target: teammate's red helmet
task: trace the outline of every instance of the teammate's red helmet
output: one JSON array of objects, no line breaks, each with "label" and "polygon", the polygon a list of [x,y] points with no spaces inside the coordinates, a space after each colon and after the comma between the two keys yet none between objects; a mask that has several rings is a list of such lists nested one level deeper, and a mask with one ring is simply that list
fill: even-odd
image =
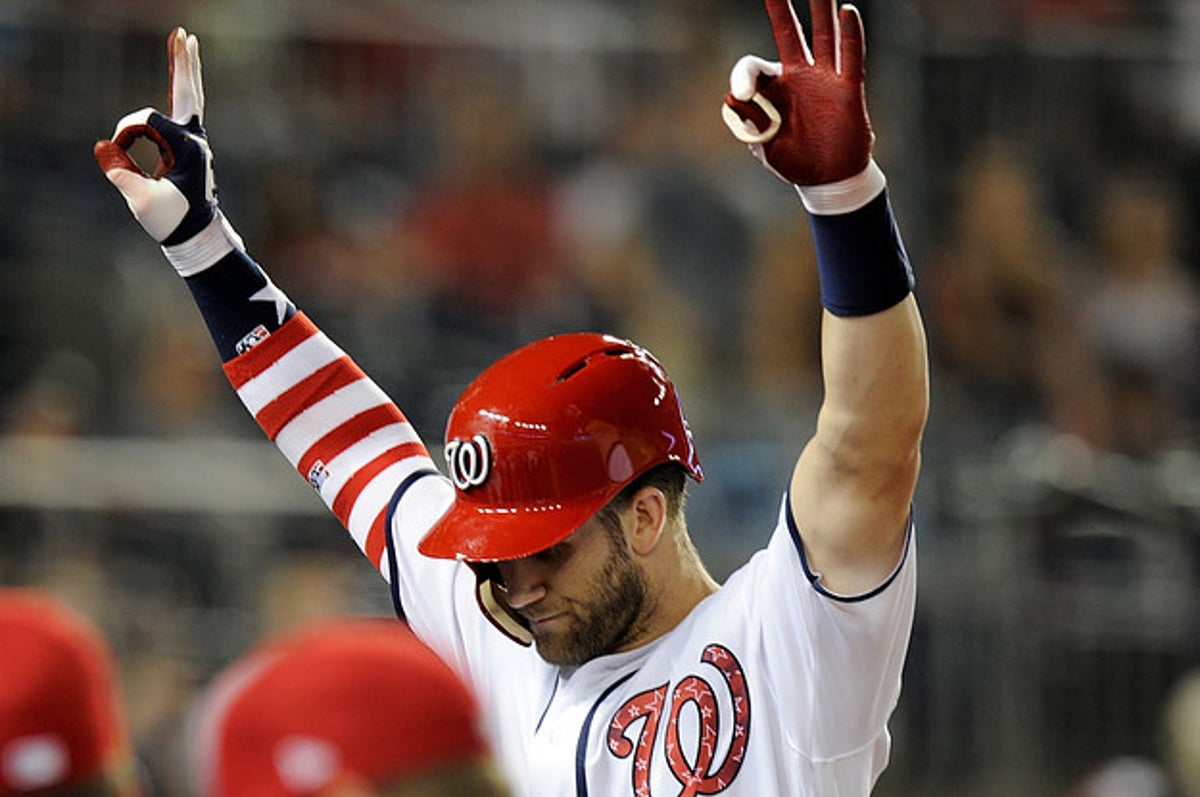
[{"label": "teammate's red helmet", "polygon": [[577,333],[547,338],[525,346],[493,364],[466,388],[450,415],[446,435],[446,461],[457,489],[455,503],[420,542],[419,551],[428,556],[478,562],[500,561],[535,554],[563,540],[634,479],[657,464],[678,461],[698,482],[703,478],[692,437],[672,381],[649,352],[624,339],[592,333]]}]

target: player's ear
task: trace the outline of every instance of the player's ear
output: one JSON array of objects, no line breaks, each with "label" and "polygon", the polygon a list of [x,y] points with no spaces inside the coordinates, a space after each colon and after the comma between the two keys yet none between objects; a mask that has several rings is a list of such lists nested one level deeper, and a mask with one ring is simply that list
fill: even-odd
[{"label": "player's ear", "polygon": [[629,543],[634,553],[643,556],[651,554],[656,548],[661,540],[667,517],[667,502],[665,494],[659,488],[647,486],[637,492],[629,505],[634,517],[634,523],[628,534]]}]

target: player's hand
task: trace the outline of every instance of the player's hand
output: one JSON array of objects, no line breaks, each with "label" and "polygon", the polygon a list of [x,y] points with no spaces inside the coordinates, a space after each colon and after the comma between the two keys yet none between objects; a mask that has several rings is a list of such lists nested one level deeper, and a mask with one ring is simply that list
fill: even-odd
[{"label": "player's hand", "polygon": [[[810,49],[789,0],[765,0],[780,60],[774,63],[752,55],[743,56],[733,68],[725,104],[733,113],[726,112],[727,122],[739,138],[749,142],[753,154],[784,180],[800,186],[826,185],[856,176],[869,166],[874,138],[865,102],[865,41],[860,13],[852,4],[838,8],[836,0],[810,0],[812,33]],[[778,121],[773,120],[770,111],[777,111]]]},{"label": "player's hand", "polygon": [[[135,218],[154,239],[167,247],[186,242],[205,230],[219,215],[212,165],[212,155],[203,125],[204,98],[198,40],[181,27],[174,29],[168,38],[170,85],[168,113],[164,115],[153,108],[146,108],[129,114],[119,121],[111,140],[99,140],[94,147],[95,158],[108,179],[124,196]],[[158,146],[159,161],[152,174],[143,170],[128,153],[130,148],[140,138],[148,139]]]}]

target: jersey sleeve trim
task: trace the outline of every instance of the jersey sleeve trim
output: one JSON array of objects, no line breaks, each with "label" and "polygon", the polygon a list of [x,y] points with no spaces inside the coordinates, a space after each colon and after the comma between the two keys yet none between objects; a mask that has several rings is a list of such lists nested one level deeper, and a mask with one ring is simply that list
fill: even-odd
[{"label": "jersey sleeve trim", "polygon": [[843,595],[830,591],[820,583],[820,574],[812,570],[809,564],[799,529],[793,514],[790,496],[785,496],[787,526],[794,546],[798,554],[806,578],[814,590],[823,596],[833,600],[845,603],[854,603],[871,599],[886,590],[896,579],[909,556],[914,529],[914,524],[911,508],[907,522],[904,550],[895,568],[883,582],[870,591],[855,595]]},{"label": "jersey sleeve trim", "polygon": [[405,613],[399,592],[398,559],[396,544],[392,530],[394,517],[397,506],[412,485],[424,477],[442,475],[437,469],[431,467],[414,471],[402,480],[392,495],[383,514],[384,520],[383,535],[385,546],[387,568],[384,574],[388,582],[393,608],[398,618],[405,619]]}]

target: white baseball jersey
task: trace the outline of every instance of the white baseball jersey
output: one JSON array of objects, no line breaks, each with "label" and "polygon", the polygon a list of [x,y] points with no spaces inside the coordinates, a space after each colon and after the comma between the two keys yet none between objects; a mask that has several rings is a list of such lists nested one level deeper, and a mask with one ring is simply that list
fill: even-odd
[{"label": "white baseball jersey", "polygon": [[240,397],[295,468],[310,481],[392,587],[412,627],[474,685],[484,707],[489,736],[518,794],[540,797],[722,795],[848,797],[868,794],[887,762],[890,742],[886,723],[897,702],[914,613],[916,570],[912,528],[904,557],[891,577],[869,594],[848,598],[828,595],[805,565],[799,536],[785,499],[770,543],[666,635],[637,650],[600,657],[572,670],[553,666],[498,631],[476,605],[475,574],[466,564],[425,558],[416,551],[417,542],[453,500],[453,487],[435,468],[419,438],[396,407],[360,370],[301,314],[225,368]]}]

